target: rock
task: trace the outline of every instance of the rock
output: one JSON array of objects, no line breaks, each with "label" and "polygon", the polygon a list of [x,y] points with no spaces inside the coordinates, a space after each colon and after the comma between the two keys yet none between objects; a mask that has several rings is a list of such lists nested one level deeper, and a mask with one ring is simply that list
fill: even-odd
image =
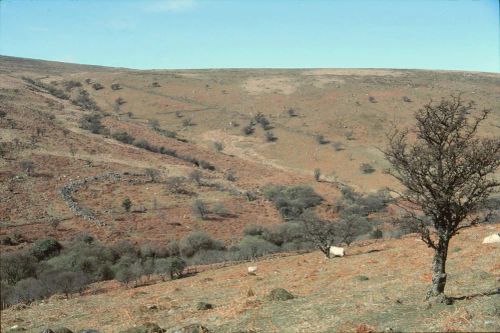
[{"label": "rock", "polygon": [[205,327],[199,324],[193,324],[186,326],[177,330],[175,330],[171,333],[212,333],[212,331],[211,331]]},{"label": "rock", "polygon": [[275,288],[268,294],[267,298],[272,301],[284,301],[289,300],[295,298],[295,296],[293,295],[285,289],[281,288]]},{"label": "rock", "polygon": [[206,310],[214,308],[212,304],[201,301],[199,302],[198,302],[197,306],[197,310]]},{"label": "rock", "polygon": [[153,323],[145,323],[145,324],[125,330],[124,330],[119,333],[161,333],[165,332],[165,330],[159,327],[157,324]]},{"label": "rock", "polygon": [[497,233],[490,235],[484,238],[483,242],[481,243],[485,244],[500,243],[500,233]]},{"label": "rock", "polygon": [[69,329],[65,327],[61,327],[56,329],[55,328],[54,333],[72,333],[74,332]]}]

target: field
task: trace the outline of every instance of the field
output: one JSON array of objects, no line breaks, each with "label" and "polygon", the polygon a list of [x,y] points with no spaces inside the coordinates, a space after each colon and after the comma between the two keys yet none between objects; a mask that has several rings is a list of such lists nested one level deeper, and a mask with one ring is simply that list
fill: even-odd
[{"label": "field", "polygon": [[[412,126],[414,112],[427,102],[461,92],[463,98],[493,111],[480,130],[480,135],[500,134],[500,75],[492,73],[379,69],[296,69],[158,70],[146,71],[59,63],[0,56],[0,220],[0,236],[16,235],[21,241],[15,244],[0,243],[2,254],[29,248],[36,239],[50,236],[64,242],[86,232],[105,245],[128,239],[133,245],[165,244],[200,229],[229,247],[240,242],[246,225],[278,226],[284,221],[272,203],[262,192],[267,184],[309,185],[325,199],[316,209],[327,219],[337,216],[332,209],[346,185],[366,195],[388,187],[401,189],[386,170],[389,166],[380,150],[385,147],[388,133],[396,126]],[[59,295],[21,307],[12,307],[2,311],[2,331],[16,324],[36,333],[46,327],[66,326],[73,329],[92,327],[112,333],[150,320],[169,330],[196,321],[217,332],[255,331],[272,332],[401,331],[500,331],[498,245],[481,245],[482,238],[498,230],[498,220],[494,223],[466,231],[454,239],[450,248],[448,294],[458,299],[453,305],[430,305],[422,301],[430,280],[431,251],[412,234],[393,240],[388,222],[381,225],[386,237],[380,240],[361,239],[349,247],[347,257],[325,260],[320,253],[285,253],[257,260],[257,276],[246,275],[247,262],[228,266],[201,266],[195,276],[130,289],[116,281],[95,283],[82,295],[65,299]],[[213,214],[202,220],[191,211],[195,197],[212,206],[224,207],[224,214]],[[269,301],[264,296],[277,286],[288,290],[298,297],[285,302]],[[95,132],[82,125],[82,120],[97,112],[100,126]],[[213,302],[215,309],[203,311],[195,310],[197,301]],[[124,131],[137,140],[133,144],[115,135]],[[92,106],[71,102],[80,98],[97,103],[95,111]],[[173,191],[175,178],[182,179],[182,191]],[[380,218],[389,218],[396,208],[389,206]],[[128,212],[122,204],[127,196],[133,204]],[[374,171],[363,172],[361,165],[369,164]],[[319,182],[314,179],[314,169],[320,169]],[[88,94],[87,99],[77,94],[84,89]],[[157,310],[146,309],[152,303]]]}]

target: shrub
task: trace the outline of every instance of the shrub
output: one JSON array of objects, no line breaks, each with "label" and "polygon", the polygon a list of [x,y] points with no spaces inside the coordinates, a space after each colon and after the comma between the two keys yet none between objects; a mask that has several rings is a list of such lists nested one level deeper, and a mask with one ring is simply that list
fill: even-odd
[{"label": "shrub", "polygon": [[177,152],[175,150],[161,146],[159,149],[159,153],[170,156],[177,157]]},{"label": "shrub", "polygon": [[159,129],[160,125],[159,121],[156,119],[149,119],[148,122],[148,126],[152,128],[153,129]]},{"label": "shrub", "polygon": [[371,103],[377,103],[377,102],[374,96],[369,96],[368,98]]},{"label": "shrub", "polygon": [[346,130],[344,133],[345,138],[348,140],[354,140],[354,138],[353,131],[351,130]]},{"label": "shrub", "polygon": [[81,89],[78,94],[76,98],[72,100],[72,103],[86,110],[93,111],[100,111],[100,109],[95,101],[90,97],[89,93],[85,90]]},{"label": "shrub", "polygon": [[30,160],[23,160],[19,162],[19,166],[20,166],[22,170],[28,174],[32,174],[34,172],[35,166],[34,162]]},{"label": "shrub", "polygon": [[204,219],[207,217],[208,211],[208,210],[204,202],[200,199],[195,199],[192,203],[191,207],[192,209],[193,214],[198,218]]},{"label": "shrub", "polygon": [[314,179],[318,182],[320,181],[321,173],[320,169],[318,168],[317,167],[314,171]]},{"label": "shrub", "polygon": [[120,131],[112,133],[112,137],[116,140],[122,142],[126,144],[131,144],[134,142],[135,138],[131,135],[125,131]]},{"label": "shrub", "polygon": [[122,204],[121,204],[124,209],[128,212],[129,212],[132,205],[132,203],[129,197],[125,197],[122,202]]},{"label": "shrub", "polygon": [[96,90],[100,90],[105,88],[104,87],[102,84],[98,83],[94,83],[93,85],[92,83],[92,87]]},{"label": "shrub", "polygon": [[332,144],[332,148],[333,147],[335,151],[339,151],[344,150],[344,147],[342,143],[340,142],[333,142]]},{"label": "shrub", "polygon": [[363,163],[362,165],[361,163],[360,170],[365,174],[369,174],[374,172],[375,170],[375,169],[371,164],[367,163]]},{"label": "shrub", "polygon": [[92,114],[90,115],[84,115],[80,118],[79,123],[79,127],[83,129],[88,130],[95,134],[103,134],[107,133],[105,128],[101,123],[101,116],[98,114]]},{"label": "shrub", "polygon": [[276,252],[279,250],[279,247],[259,237],[251,236],[246,236],[238,243],[237,248],[239,249],[239,253],[240,259],[254,259],[257,257]]},{"label": "shrub", "polygon": [[213,142],[214,151],[215,149],[218,152],[222,152],[224,148],[224,145],[220,142],[217,141]]},{"label": "shrub", "polygon": [[378,229],[373,230],[370,234],[371,238],[378,239],[382,239],[383,237],[383,231],[377,228]]},{"label": "shrub", "polygon": [[284,301],[289,300],[294,298],[296,297],[285,289],[281,288],[275,288],[267,295],[267,299],[271,301]]},{"label": "shrub", "polygon": [[146,168],[145,171],[145,175],[149,178],[151,182],[156,182],[158,179],[160,175],[160,173],[158,170],[151,168]]},{"label": "shrub", "polygon": [[162,86],[158,83],[160,82],[155,82],[157,81],[153,82],[152,83],[152,87],[160,87]]},{"label": "shrub", "polygon": [[198,164],[201,168],[213,171],[215,170],[215,166],[213,166],[210,162],[203,160],[198,160]]},{"label": "shrub", "polygon": [[36,267],[37,259],[31,255],[25,253],[19,252],[14,252],[10,253],[8,252],[6,253],[2,253],[0,258],[1,266],[0,273],[0,277],[2,281],[6,281],[10,285],[14,285],[19,281],[26,278],[33,277],[36,275]]},{"label": "shrub", "polygon": [[68,80],[70,81],[64,81],[63,84],[66,90],[66,91],[70,91],[74,88],[76,87],[80,87],[82,86],[81,82],[76,81],[72,80]]},{"label": "shrub", "polygon": [[252,125],[248,125],[244,127],[243,126],[242,132],[246,135],[250,135],[254,133],[254,127]]},{"label": "shrub", "polygon": [[62,246],[59,242],[52,238],[47,238],[43,239],[36,240],[32,246],[29,253],[39,261],[49,258],[59,253],[62,248]]},{"label": "shrub", "polygon": [[161,275],[164,280],[164,275],[168,275],[172,279],[179,277],[183,274],[182,273],[186,266],[186,262],[181,258],[176,256],[177,257],[173,257],[164,259],[157,259],[155,262],[155,272]]},{"label": "shrub", "polygon": [[282,216],[286,220],[291,220],[297,218],[307,209],[319,205],[323,199],[310,187],[302,185],[287,186],[277,185],[271,185],[264,188],[264,193],[267,199],[271,200]]},{"label": "shrub", "polygon": [[403,101],[409,103],[413,101],[407,96],[403,96]]},{"label": "shrub", "polygon": [[187,119],[183,119],[182,124],[182,126],[186,127],[193,126],[195,125],[192,120],[191,118],[185,118]]},{"label": "shrub", "polygon": [[201,231],[196,231],[189,234],[182,238],[179,245],[181,254],[186,257],[191,257],[198,252],[204,250],[223,250],[224,246],[222,242],[213,239],[207,234]]},{"label": "shrub", "polygon": [[194,170],[189,173],[188,178],[192,181],[193,181],[198,185],[200,185],[202,178],[202,172],[198,170]]},{"label": "shrub", "polygon": [[228,180],[229,181],[233,182],[237,180],[235,173],[233,170],[229,169],[224,174],[224,179]]},{"label": "shrub", "polygon": [[296,112],[293,108],[289,108],[287,111],[288,115],[291,117],[296,117],[298,116]]},{"label": "shrub", "polygon": [[117,97],[119,98],[115,99],[115,103],[116,105],[120,106],[126,103],[126,101],[121,97]]},{"label": "shrub", "polygon": [[266,141],[271,142],[273,142],[277,140],[277,136],[276,138],[273,133],[270,131],[266,131],[265,133]]},{"label": "shrub", "polygon": [[266,229],[266,228],[260,225],[248,225],[244,227],[243,234],[245,236],[261,236],[264,232]]},{"label": "shrub", "polygon": [[171,193],[178,194],[187,194],[188,192],[184,188],[184,182],[185,178],[183,177],[177,176],[175,177],[170,177],[165,181],[166,187],[166,191]]},{"label": "shrub", "polygon": [[325,139],[323,135],[321,134],[319,134],[315,136],[315,139],[317,143],[321,145],[329,143],[329,141]]},{"label": "shrub", "polygon": [[227,209],[226,208],[222,202],[218,202],[214,203],[211,209],[212,212],[222,217],[226,216],[228,213]]},{"label": "shrub", "polygon": [[114,91],[122,89],[121,88],[121,87],[119,83],[114,83],[112,84],[111,85],[111,89],[114,90]]}]

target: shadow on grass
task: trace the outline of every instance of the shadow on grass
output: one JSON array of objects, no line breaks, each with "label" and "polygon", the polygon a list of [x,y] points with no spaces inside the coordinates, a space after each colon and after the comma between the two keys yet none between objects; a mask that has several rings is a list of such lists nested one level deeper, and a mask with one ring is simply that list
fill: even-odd
[{"label": "shadow on grass", "polygon": [[471,294],[473,295],[455,296],[450,296],[449,298],[454,301],[467,300],[473,299],[479,297],[487,296],[500,295],[500,288],[496,288],[489,291],[481,293]]}]

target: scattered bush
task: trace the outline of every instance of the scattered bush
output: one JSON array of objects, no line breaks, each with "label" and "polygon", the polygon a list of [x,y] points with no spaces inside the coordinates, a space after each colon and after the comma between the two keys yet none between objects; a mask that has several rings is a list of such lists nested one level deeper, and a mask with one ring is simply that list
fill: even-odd
[{"label": "scattered bush", "polygon": [[403,98],[402,98],[404,102],[409,103],[413,101],[407,96],[403,96]]},{"label": "scattered bush", "polygon": [[102,84],[98,83],[94,83],[93,85],[92,83],[92,87],[96,90],[100,90],[105,88],[104,87]]},{"label": "scattered bush", "polygon": [[222,202],[217,202],[215,203],[214,203],[211,209],[211,211],[219,216],[223,217],[227,215],[228,213],[227,209],[226,208]]},{"label": "scattered bush", "polygon": [[233,182],[237,180],[235,173],[233,170],[229,169],[224,174],[224,179],[228,180],[229,181]]},{"label": "scattered bush", "polygon": [[119,131],[112,134],[112,137],[116,140],[126,144],[131,144],[134,142],[135,138],[131,135],[125,131]]},{"label": "scattered bush", "polygon": [[200,199],[195,199],[192,203],[191,207],[192,209],[193,214],[198,218],[204,219],[207,218],[208,212],[209,212],[204,202]]},{"label": "scattered bush", "polygon": [[175,194],[189,194],[189,192],[184,188],[184,184],[185,178],[183,177],[178,176],[174,177],[170,177],[165,181],[166,187],[166,191]]},{"label": "scattered bush", "polygon": [[259,237],[250,236],[246,236],[238,243],[237,248],[239,251],[239,260],[252,260],[260,256],[271,253],[277,252],[279,249],[279,247]]},{"label": "scattered bush", "polygon": [[371,164],[367,163],[363,163],[362,165],[361,163],[360,170],[365,174],[369,174],[374,172],[375,170],[375,169]]},{"label": "scattered bush", "polygon": [[321,134],[319,134],[315,136],[315,139],[317,143],[321,145],[329,143],[329,141],[325,139],[323,135]]},{"label": "scattered bush", "polygon": [[254,131],[255,131],[253,126],[252,125],[248,125],[244,127],[243,126],[242,133],[246,135],[250,135],[254,133]]},{"label": "scattered bush", "polygon": [[29,254],[23,252],[17,251],[19,252],[12,252],[2,253],[0,258],[1,264],[0,277],[2,281],[6,281],[10,285],[14,285],[19,281],[27,278],[36,276],[37,264],[37,259],[33,256]]},{"label": "scattered bush", "polygon": [[131,208],[132,204],[132,203],[129,197],[125,197],[122,202],[122,204],[121,204],[123,208],[124,208],[126,212],[129,212]]},{"label": "scattered bush", "polygon": [[265,133],[266,141],[269,142],[273,142],[277,140],[277,136],[276,138],[275,135],[270,131],[266,131]]},{"label": "scattered bush", "polygon": [[158,120],[156,119],[149,119],[148,122],[148,126],[151,128],[156,130],[157,129],[160,127],[160,124]]},{"label": "scattered bush", "polygon": [[372,237],[370,238],[378,239],[382,239],[383,237],[383,231],[377,228],[378,229],[373,230],[370,235]]},{"label": "scattered bush", "polygon": [[47,259],[59,253],[62,248],[62,246],[59,242],[52,238],[47,238],[43,239],[36,240],[32,246],[29,253],[39,261]]},{"label": "scattered bush", "polygon": [[335,151],[339,151],[344,150],[344,147],[342,143],[340,142],[333,142],[332,144],[332,148],[333,147]]},{"label": "scattered bush", "polygon": [[85,115],[84,115],[80,118],[79,123],[79,127],[83,129],[88,130],[95,134],[107,134],[107,130],[101,123],[101,116],[98,114],[93,113],[95,114]]},{"label": "scattered bush", "polygon": [[57,88],[51,84],[45,83],[41,81],[32,79],[27,77],[22,77],[22,79],[30,84],[36,86],[45,90],[52,95],[56,97],[62,99],[67,100],[69,99],[69,95],[67,95],[64,91]]},{"label": "scattered bush", "polygon": [[118,90],[122,89],[120,84],[118,83],[115,83],[111,84],[111,89],[115,91]]},{"label": "scattered bush", "polygon": [[316,168],[314,171],[314,177],[315,181],[319,182],[320,181],[321,173],[321,172],[319,168]]},{"label": "scattered bush", "polygon": [[224,148],[224,146],[221,142],[215,141],[214,143],[213,141],[213,146],[215,151],[220,152],[222,152]]},{"label": "scattered bush", "polygon": [[202,174],[199,170],[194,170],[189,173],[188,178],[189,179],[192,181],[193,181],[198,185],[200,185],[201,184]]},{"label": "scattered bush", "polygon": [[182,124],[183,128],[184,127],[194,126],[195,125],[192,120],[191,118],[185,118],[187,119],[183,119]]},{"label": "scattered bush", "polygon": [[204,250],[223,250],[224,246],[222,242],[213,239],[207,234],[201,231],[196,231],[189,234],[182,238],[179,245],[181,254],[186,257],[191,257],[197,253]]},{"label": "scattered bush", "polygon": [[321,203],[323,199],[316,193],[314,191],[311,187],[302,185],[287,186],[279,185],[269,185],[264,188],[264,193],[267,199],[271,200],[282,216],[286,220],[290,220],[298,218],[306,209],[316,206]]},{"label": "scattered bush", "polygon": [[66,91],[70,91],[74,88],[76,87],[80,87],[82,86],[81,82],[76,81],[72,80],[68,80],[70,81],[64,81],[63,84],[64,88],[65,86]]},{"label": "scattered bush", "polygon": [[374,96],[369,96],[368,98],[371,103],[377,103],[377,102]]},{"label": "scattered bush", "polygon": [[89,94],[86,90],[80,89],[77,96],[74,100],[73,98],[72,102],[73,104],[79,106],[84,109],[90,111],[100,111],[100,109],[94,99],[91,98]]},{"label": "scattered bush", "polygon": [[35,168],[35,165],[33,161],[29,160],[23,160],[19,162],[19,165],[23,171],[30,175],[34,172]]},{"label": "scattered bush", "polygon": [[160,82],[155,82],[157,81],[153,82],[152,83],[152,87],[160,87],[162,86],[158,83]]},{"label": "scattered bush", "polygon": [[296,112],[293,108],[289,108],[287,111],[288,115],[291,117],[296,117],[298,116]]}]

